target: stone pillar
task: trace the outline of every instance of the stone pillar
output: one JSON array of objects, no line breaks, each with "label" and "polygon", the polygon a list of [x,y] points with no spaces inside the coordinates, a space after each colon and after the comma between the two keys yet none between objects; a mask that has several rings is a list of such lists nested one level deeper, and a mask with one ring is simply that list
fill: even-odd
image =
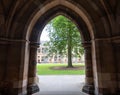
[{"label": "stone pillar", "polygon": [[92,49],[94,49],[93,51],[94,53],[92,55],[93,60],[94,80],[94,86],[95,90],[94,91],[95,95],[119,95],[119,93],[117,93],[117,83],[116,74],[117,70],[116,67],[117,63],[115,59],[115,54],[114,54],[115,52],[113,48],[113,44],[114,45],[112,41],[112,39],[101,39],[103,38],[99,39],[98,41],[98,39],[92,42],[93,46],[92,44]]},{"label": "stone pillar", "polygon": [[83,45],[85,52],[85,85],[83,87],[82,91],[93,95],[94,93],[94,86],[93,77],[93,73],[92,60],[92,56],[91,47],[91,43],[83,43]]},{"label": "stone pillar", "polygon": [[28,86],[27,91],[28,89],[28,95],[30,95],[39,91],[39,88],[37,84],[37,80],[36,71],[37,57],[37,49],[39,46],[39,44],[35,43],[31,43],[30,46],[30,51],[29,64],[28,77]]},{"label": "stone pillar", "polygon": [[4,80],[7,80],[5,79],[6,77],[6,70],[7,64],[6,66],[7,62],[7,59],[6,61],[8,51],[7,53],[7,43],[0,40],[0,95],[2,95],[6,93],[6,90],[8,90],[8,86],[7,88],[8,85],[5,85],[8,83]]},{"label": "stone pillar", "polygon": [[12,39],[5,38],[1,38],[0,43],[0,64],[1,62],[0,67],[0,75],[3,77],[0,77],[0,95],[26,95],[27,93],[27,81],[28,65],[28,61],[27,56],[29,55],[28,52],[28,42],[26,40]]},{"label": "stone pillar", "polygon": [[114,41],[113,42],[114,51],[115,61],[113,61],[117,64],[115,64],[116,70],[116,75],[117,73],[116,77],[116,81],[117,79],[116,84],[117,84],[116,91],[118,95],[119,95],[120,91],[120,38]]}]

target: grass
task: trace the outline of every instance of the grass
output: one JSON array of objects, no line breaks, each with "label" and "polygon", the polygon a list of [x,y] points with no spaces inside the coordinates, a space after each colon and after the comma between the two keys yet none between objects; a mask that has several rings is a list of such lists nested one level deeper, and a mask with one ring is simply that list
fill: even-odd
[{"label": "grass", "polygon": [[[84,75],[85,73],[85,71],[83,70],[54,70],[50,69],[51,67],[56,66],[67,66],[67,64],[55,64],[49,63],[51,64],[37,64],[37,74],[40,75]],[[75,64],[72,66],[84,66],[84,64]]]}]

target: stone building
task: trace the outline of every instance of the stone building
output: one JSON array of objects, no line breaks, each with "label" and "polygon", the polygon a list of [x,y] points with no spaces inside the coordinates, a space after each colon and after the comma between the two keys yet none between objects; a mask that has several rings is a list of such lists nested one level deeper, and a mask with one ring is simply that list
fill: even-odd
[{"label": "stone building", "polygon": [[67,17],[73,21],[78,27],[82,36],[82,40],[83,46],[85,50],[85,59],[86,73],[85,84],[82,90],[87,93],[91,93],[97,95],[120,95],[120,55],[120,0],[0,0],[0,95],[20,95],[31,94],[39,91],[36,81],[36,63],[37,49],[39,45],[39,39],[44,26],[53,18],[59,15],[63,15]]},{"label": "stone building", "polygon": [[[56,54],[50,56],[49,54],[48,56],[49,50],[49,48],[43,44],[47,41],[41,41],[39,48],[37,48],[37,63],[67,63],[68,62],[67,59],[68,59],[66,55],[62,56],[64,55],[60,55],[56,53]],[[75,63],[84,63],[84,54],[81,58],[79,57],[72,57],[72,62]]]}]

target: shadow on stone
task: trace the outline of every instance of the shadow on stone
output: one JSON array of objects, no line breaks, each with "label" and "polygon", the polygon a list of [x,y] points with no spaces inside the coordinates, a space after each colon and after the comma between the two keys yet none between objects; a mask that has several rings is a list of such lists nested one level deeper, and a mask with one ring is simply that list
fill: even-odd
[{"label": "shadow on stone", "polygon": [[39,86],[37,84],[33,84],[33,85],[28,86],[27,90],[27,94],[30,95],[40,91]]},{"label": "shadow on stone", "polygon": [[92,85],[84,85],[82,89],[82,91],[88,94],[93,95],[94,95],[94,86]]}]

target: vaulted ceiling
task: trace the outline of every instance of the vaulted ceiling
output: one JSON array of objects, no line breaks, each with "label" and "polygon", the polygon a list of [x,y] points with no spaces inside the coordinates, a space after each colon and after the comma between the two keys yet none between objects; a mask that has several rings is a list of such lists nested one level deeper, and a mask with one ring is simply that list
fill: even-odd
[{"label": "vaulted ceiling", "polygon": [[[14,34],[11,33],[11,31],[16,31],[16,34],[19,35],[18,38],[22,36],[24,34],[18,33],[17,34],[18,29],[19,31],[23,31],[23,30],[28,21],[35,15],[37,10],[42,8],[47,4],[48,4],[53,1],[57,1],[61,2],[68,1],[72,3],[77,6],[77,7],[81,9],[81,6],[91,18],[93,22],[93,23],[97,23],[96,26],[96,27],[103,24],[103,23],[98,21],[101,19],[102,19],[104,23],[109,23],[104,25],[104,28],[105,27],[110,27],[105,25],[110,25],[111,29],[111,34],[110,32],[109,36],[113,36],[118,35],[120,34],[119,31],[113,31],[117,26],[118,29],[120,25],[118,23],[116,27],[116,24],[114,24],[118,21],[120,13],[119,8],[120,10],[120,0],[86,0],[0,0],[0,32],[1,30],[0,35],[2,37],[13,37]],[[103,16],[104,17],[109,20],[108,21],[104,21],[104,20]],[[103,31],[102,29],[99,29],[99,31]],[[101,32],[101,36],[103,36],[102,33],[103,32]],[[18,27],[21,26],[20,28]]]}]

